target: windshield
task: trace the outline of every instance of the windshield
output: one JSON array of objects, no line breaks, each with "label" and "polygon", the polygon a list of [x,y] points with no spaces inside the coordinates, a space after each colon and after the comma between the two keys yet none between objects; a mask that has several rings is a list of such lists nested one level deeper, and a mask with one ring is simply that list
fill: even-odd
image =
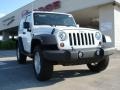
[{"label": "windshield", "polygon": [[76,26],[76,25],[73,18],[72,17],[72,16],[61,14],[45,13],[34,13],[34,25],[53,25],[57,26],[55,25],[62,26]]}]

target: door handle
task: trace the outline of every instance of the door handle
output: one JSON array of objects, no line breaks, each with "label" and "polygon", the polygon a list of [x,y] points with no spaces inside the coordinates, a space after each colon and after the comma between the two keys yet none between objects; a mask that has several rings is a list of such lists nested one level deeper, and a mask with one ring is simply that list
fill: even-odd
[{"label": "door handle", "polygon": [[26,32],[23,32],[23,34],[26,34]]},{"label": "door handle", "polygon": [[34,34],[31,35],[34,36]]}]

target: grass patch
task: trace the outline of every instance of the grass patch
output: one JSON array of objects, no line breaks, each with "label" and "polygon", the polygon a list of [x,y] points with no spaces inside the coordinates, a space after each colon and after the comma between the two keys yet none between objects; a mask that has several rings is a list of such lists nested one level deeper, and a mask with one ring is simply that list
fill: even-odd
[{"label": "grass patch", "polygon": [[5,41],[0,41],[0,50],[11,50],[16,49],[16,40],[9,40]]}]

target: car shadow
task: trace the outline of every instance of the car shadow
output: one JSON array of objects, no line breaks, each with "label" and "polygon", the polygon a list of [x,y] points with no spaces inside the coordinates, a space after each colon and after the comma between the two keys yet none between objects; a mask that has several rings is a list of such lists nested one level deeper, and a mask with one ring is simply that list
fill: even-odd
[{"label": "car shadow", "polygon": [[87,69],[78,69],[76,70],[66,70],[58,71],[54,71],[53,78],[58,78],[62,79],[69,78],[80,77],[84,76],[85,77],[86,76],[96,74]]},{"label": "car shadow", "polygon": [[19,65],[16,61],[16,60],[7,61],[6,59],[6,61],[2,61],[2,62],[7,64],[0,66],[0,90],[1,88],[5,90],[12,89],[12,90],[25,89],[33,88],[42,87],[46,87],[51,86],[55,84],[66,80],[66,78],[84,77],[87,76],[95,74],[95,73],[90,72],[88,69],[84,69],[70,70],[65,70],[55,71],[53,72],[53,76],[50,80],[42,82],[41,82],[37,80],[36,80],[33,70],[34,72],[32,63],[30,60],[27,64],[23,65]]}]

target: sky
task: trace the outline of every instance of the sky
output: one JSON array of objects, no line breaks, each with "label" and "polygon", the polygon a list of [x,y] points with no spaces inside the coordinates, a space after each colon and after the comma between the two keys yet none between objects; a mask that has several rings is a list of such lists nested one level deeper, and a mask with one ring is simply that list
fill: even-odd
[{"label": "sky", "polygon": [[[29,3],[35,0],[0,0],[0,18],[12,12],[12,11],[16,11],[15,10],[22,7],[23,6],[24,6]],[[2,40],[2,38],[0,35],[0,40]]]},{"label": "sky", "polygon": [[24,6],[29,3],[35,0],[0,0],[0,18],[6,15],[7,14],[8,14],[17,9],[22,7],[23,6]]}]

